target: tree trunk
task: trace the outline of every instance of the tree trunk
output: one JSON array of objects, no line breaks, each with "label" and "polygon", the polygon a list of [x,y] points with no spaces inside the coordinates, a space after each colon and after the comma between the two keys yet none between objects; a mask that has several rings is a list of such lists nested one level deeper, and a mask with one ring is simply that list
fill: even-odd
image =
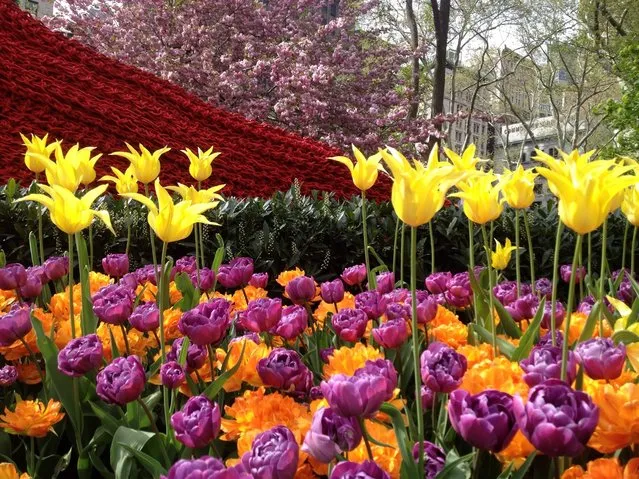
[{"label": "tree trunk", "polygon": [[420,89],[420,65],[418,53],[419,41],[417,23],[413,7],[413,0],[406,0],[406,19],[410,29],[410,45],[413,53],[412,64],[412,75],[411,88],[412,88],[410,108],[408,114],[408,119],[413,119],[417,117],[419,107]]},{"label": "tree trunk", "polygon": [[450,10],[450,0],[431,0],[431,5],[433,12],[436,46],[436,51],[435,68],[433,78],[433,91],[431,111],[431,116],[435,116],[439,114],[443,113],[443,109],[445,89],[445,80],[447,60],[447,44],[449,28]]}]

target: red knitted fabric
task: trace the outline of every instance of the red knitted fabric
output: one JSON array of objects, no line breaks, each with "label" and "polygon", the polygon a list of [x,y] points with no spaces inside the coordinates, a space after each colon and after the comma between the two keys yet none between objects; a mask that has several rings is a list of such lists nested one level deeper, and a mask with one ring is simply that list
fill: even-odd
[{"label": "red knitted fabric", "polygon": [[[344,166],[326,158],[341,152],[325,144],[290,133],[278,128],[250,120],[207,104],[181,88],[153,75],[104,56],[77,42],[47,29],[41,22],[22,11],[10,0],[0,0],[0,182],[15,178],[30,181],[33,174],[24,167],[24,149],[19,133],[40,135],[47,132],[69,145],[79,142],[83,146],[95,146],[102,154],[125,149],[125,141],[155,149],[168,145],[173,151],[164,155],[161,177],[163,184],[180,182],[193,184],[188,172],[188,161],[178,149],[215,146],[223,154],[214,161],[214,174],[209,183],[226,183],[225,195],[269,197],[275,191],[288,189],[295,178],[300,180],[304,193],[313,190],[332,191],[341,196],[350,196],[357,193]],[[98,175],[109,172],[108,166],[125,166],[125,159],[104,156],[98,163]],[[383,179],[368,195],[377,199],[388,198],[389,182]]]}]

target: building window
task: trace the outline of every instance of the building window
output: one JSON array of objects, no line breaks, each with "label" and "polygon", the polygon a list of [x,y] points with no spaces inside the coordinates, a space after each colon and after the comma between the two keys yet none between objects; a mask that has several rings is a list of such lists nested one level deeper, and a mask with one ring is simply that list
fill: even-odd
[{"label": "building window", "polygon": [[25,9],[34,15],[37,15],[38,11],[38,1],[32,0],[27,0],[25,3]]},{"label": "building window", "polygon": [[552,147],[548,148],[548,153],[551,156],[555,158],[558,158],[559,156],[558,149],[554,147]]},{"label": "building window", "polygon": [[462,138],[462,135],[460,131],[456,131],[455,134],[455,140],[457,143],[461,142]]}]

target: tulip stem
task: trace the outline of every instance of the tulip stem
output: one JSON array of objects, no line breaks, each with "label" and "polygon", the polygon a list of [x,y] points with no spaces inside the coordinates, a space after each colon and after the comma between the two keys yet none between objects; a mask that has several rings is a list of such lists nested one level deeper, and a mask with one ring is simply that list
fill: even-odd
[{"label": "tulip stem", "polygon": [[200,251],[202,264],[202,268],[206,267],[205,254],[204,242],[203,231],[203,227],[201,223],[196,223],[196,225],[195,225],[198,230],[200,243]]},{"label": "tulip stem", "polygon": [[132,219],[128,218],[127,225],[127,238],[125,250],[125,253],[128,257],[130,247],[131,237],[131,220]]},{"label": "tulip stem", "polygon": [[588,241],[587,245],[588,257],[587,270],[587,274],[590,280],[592,277],[592,234],[588,233],[587,237]]},{"label": "tulip stem", "polygon": [[570,341],[569,336],[570,326],[574,295],[575,291],[575,281],[576,271],[579,255],[581,248],[583,237],[582,235],[577,235],[575,249],[573,257],[570,280],[569,281],[569,290],[566,310],[566,314],[564,336],[562,351],[561,374],[561,379],[565,381],[566,377],[568,350]]},{"label": "tulip stem", "polygon": [[[155,235],[153,230],[149,224],[149,231],[151,247],[153,263],[154,265],[154,271],[156,279],[156,284],[160,285],[159,279],[159,275],[157,271],[157,255],[155,241]],[[144,184],[145,191],[145,195],[150,199],[149,190],[148,184]]]},{"label": "tulip stem", "polygon": [[166,464],[171,466],[171,462],[166,451],[163,441],[152,414],[145,402],[140,398],[138,396],[137,401],[141,407],[148,418],[150,422],[151,427],[153,431],[158,437],[160,440],[161,445],[162,443],[161,451]]},{"label": "tulip stem", "polygon": [[89,243],[89,270],[92,270],[93,268],[94,249],[93,242],[93,231],[92,224],[90,224],[88,229]]},{"label": "tulip stem", "polygon": [[519,214],[518,209],[514,209],[515,219],[515,245],[516,249],[515,252],[516,274],[516,286],[517,298],[519,298],[521,289],[520,259],[519,252],[520,231],[519,230]]},{"label": "tulip stem", "polygon": [[69,299],[69,315],[71,330],[71,335],[74,339],[76,336],[74,312],[74,303],[73,290],[74,286],[73,269],[73,263],[74,239],[72,234],[68,234],[68,258],[69,262],[68,269],[68,277]]},{"label": "tulip stem", "polygon": [[[474,225],[472,221],[468,219],[469,248],[469,258],[470,274],[474,275],[475,264],[474,251]],[[476,301],[476,295],[473,294],[473,298],[474,320],[477,321],[478,319],[478,311]]]},{"label": "tulip stem", "polygon": [[402,222],[401,230],[400,249],[400,266],[399,264],[400,272],[400,283],[403,288],[404,282],[404,253],[405,247],[404,249],[405,243],[405,229],[406,225]]},{"label": "tulip stem", "polygon": [[[40,259],[39,264],[43,264],[45,260],[44,255],[43,231],[43,221],[42,219],[43,215],[42,211],[38,211],[38,229],[39,251]],[[36,185],[39,181],[39,173],[35,173],[35,179]]]},{"label": "tulip stem", "polygon": [[530,228],[527,214],[524,211],[523,215],[524,223],[528,244],[528,252],[530,264],[530,279],[531,283],[532,293],[535,294],[536,285],[535,284],[535,276],[534,257],[532,237],[530,232]]},{"label": "tulip stem", "polygon": [[630,270],[630,274],[634,279],[635,265],[635,250],[636,244],[637,230],[638,230],[637,226],[634,226],[632,238],[631,243],[631,250],[630,255],[631,253]]},{"label": "tulip stem", "polygon": [[627,238],[630,224],[628,220],[626,218],[623,237],[622,250],[622,258],[621,267],[622,273],[625,269],[626,252]]},{"label": "tulip stem", "polygon": [[199,246],[199,242],[198,227],[197,223],[195,224],[194,233],[195,249],[196,267],[197,287],[199,288],[201,283],[200,282],[200,256],[201,252]]},{"label": "tulip stem", "polygon": [[[419,458],[418,477],[423,477],[424,473],[424,448],[423,444],[424,438],[424,420],[422,408],[421,393],[420,343],[417,317],[416,278],[417,268],[417,227],[411,227],[411,267],[410,274],[411,304],[412,312],[411,316],[414,376],[415,386],[415,397],[418,435],[417,440],[419,444]],[[425,331],[426,337],[428,334],[427,325]]]},{"label": "tulip stem", "polygon": [[128,357],[131,355],[130,347],[127,334],[127,331],[123,323],[120,326],[122,332],[123,338],[125,345],[125,349]]},{"label": "tulip stem", "polygon": [[[164,301],[165,295],[163,290],[169,286],[164,284],[165,280],[167,279],[164,274],[164,265],[166,261],[167,249],[168,242],[164,241],[163,244],[161,256],[161,264],[158,284],[159,304],[159,311],[160,321],[159,319],[161,363],[164,364],[166,360],[164,323],[164,312],[165,306]],[[167,438],[169,436],[170,426],[169,409],[167,389],[166,387],[162,387],[163,404],[165,420],[166,434]],[[164,451],[164,455],[166,455],[166,451]],[[156,269],[156,275],[157,273],[157,266]]]},{"label": "tulip stem", "polygon": [[434,234],[432,220],[429,224],[430,250],[431,248],[431,274],[434,274],[436,272],[435,259],[435,251]]},{"label": "tulip stem", "polygon": [[[603,223],[602,227],[601,260],[600,270],[599,285],[599,301],[601,301],[603,306],[604,292],[604,277],[606,273],[606,268],[607,256],[606,252],[607,248],[607,218]],[[603,307],[599,311],[599,331],[601,336],[603,336]],[[573,276],[575,273],[573,265]]]},{"label": "tulip stem", "polygon": [[556,347],[556,308],[558,277],[559,252],[561,244],[561,238],[563,231],[563,223],[558,220],[553,262],[553,274],[551,294],[551,337],[552,345]]},{"label": "tulip stem", "polygon": [[367,273],[368,289],[370,290],[373,283],[369,257],[368,244],[367,217],[367,206],[366,195],[364,191],[361,192],[362,206],[361,210],[362,220],[363,235],[364,247],[365,261]]},{"label": "tulip stem", "polygon": [[374,461],[374,458],[369,440],[369,436],[365,426],[364,418],[358,417],[358,421],[361,429],[363,438],[366,448],[368,456],[371,461]]},{"label": "tulip stem", "polygon": [[488,293],[489,301],[489,318],[491,326],[492,340],[492,344],[495,357],[498,355],[496,337],[496,331],[495,322],[493,314],[494,309],[493,300],[493,274],[492,263],[490,260],[490,253],[491,249],[489,240],[485,225],[482,223],[481,228],[482,234],[486,251],[487,261],[486,260],[489,277],[489,289]]},{"label": "tulip stem", "polygon": [[47,395],[45,382],[44,375],[35,355],[33,351],[23,337],[19,338],[20,341],[27,351],[31,360],[34,364],[37,370],[39,376],[41,380],[44,394],[45,400],[49,400]]},{"label": "tulip stem", "polygon": [[394,237],[393,250],[393,269],[392,269],[394,276],[396,273],[396,269],[397,247],[398,239],[399,237],[400,221],[399,217],[396,217],[396,221]]}]

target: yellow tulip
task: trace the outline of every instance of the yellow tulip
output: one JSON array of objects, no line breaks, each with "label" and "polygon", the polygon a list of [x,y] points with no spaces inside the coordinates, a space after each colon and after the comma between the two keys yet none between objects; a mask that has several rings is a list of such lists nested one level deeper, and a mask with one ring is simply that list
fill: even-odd
[{"label": "yellow tulip", "polygon": [[71,191],[59,185],[37,185],[48,195],[40,194],[29,194],[15,202],[30,201],[35,201],[46,207],[50,213],[51,221],[62,231],[68,234],[75,234],[90,226],[96,216],[106,225],[109,230],[115,234],[112,227],[109,214],[106,210],[91,210],[92,203],[107,190],[107,185],[102,185],[90,190],[80,198],[76,197]]},{"label": "yellow tulip", "polygon": [[213,225],[218,225],[209,221],[202,213],[215,207],[218,202],[210,202],[195,204],[188,200],[179,202],[175,204],[166,189],[161,186],[159,179],[155,179],[155,189],[158,201],[158,206],[147,197],[136,193],[126,193],[121,196],[131,198],[145,205],[148,209],[148,223],[159,238],[166,243],[179,241],[185,239],[192,233],[193,227],[196,223],[201,223]]},{"label": "yellow tulip", "polygon": [[382,170],[382,166],[380,162],[382,158],[381,152],[367,158],[360,150],[353,145],[352,148],[356,161],[355,166],[349,157],[342,156],[332,157],[330,159],[337,161],[347,166],[352,176],[352,180],[356,187],[362,191],[366,191],[374,185],[378,176],[378,171]]},{"label": "yellow tulip", "polygon": [[116,191],[120,194],[129,193],[137,193],[138,189],[138,182],[133,172],[133,169],[130,165],[123,174],[118,168],[110,167],[115,176],[107,175],[103,176],[99,181],[112,181],[116,187]]},{"label": "yellow tulip", "polygon": [[219,156],[222,152],[213,152],[213,147],[211,147],[207,151],[202,151],[199,147],[196,154],[189,149],[181,150],[186,155],[190,162],[189,171],[190,175],[197,181],[201,182],[209,178],[212,173],[212,161]]},{"label": "yellow tulip", "polygon": [[46,167],[46,165],[42,158],[49,159],[52,153],[53,153],[60,142],[58,140],[47,145],[48,134],[41,138],[32,134],[30,140],[22,134],[20,134],[27,151],[25,154],[25,164],[29,170],[35,173],[40,173],[44,171]]},{"label": "yellow tulip", "polygon": [[503,247],[500,242],[495,239],[496,245],[495,251],[491,252],[491,263],[493,268],[499,270],[506,269],[511,258],[512,252],[518,248],[512,245],[510,239],[507,238]]},{"label": "yellow tulip", "polygon": [[161,155],[171,150],[167,147],[162,148],[151,153],[147,148],[140,144],[140,153],[127,143],[125,143],[130,152],[119,151],[112,153],[112,155],[127,158],[131,163],[136,178],[142,183],[146,185],[152,183],[159,175],[161,167],[160,160]]},{"label": "yellow tulip", "polygon": [[534,188],[535,184],[535,179],[537,175],[532,169],[526,170],[520,165],[513,171],[505,169],[500,179],[503,194],[506,201],[512,208],[519,209],[524,209],[529,207],[533,202],[535,198]]},{"label": "yellow tulip", "polygon": [[458,185],[462,191],[449,196],[463,198],[463,209],[466,216],[475,223],[480,225],[485,224],[498,218],[502,212],[504,199],[500,198],[501,184],[493,185],[497,178],[492,172],[487,173],[481,173],[473,176]]},{"label": "yellow tulip", "polygon": [[633,226],[639,226],[639,184],[636,184],[624,191],[624,198],[621,205],[621,210],[628,220]]},{"label": "yellow tulip", "polygon": [[[65,155],[60,144],[57,144],[55,151],[55,162],[40,156],[46,166],[45,170],[47,181],[50,186],[58,185],[74,193],[83,181],[83,174],[86,170],[80,167],[79,156],[90,155],[92,148],[87,152],[80,153],[80,149],[77,144],[70,148]],[[83,147],[82,150],[87,150]]]},{"label": "yellow tulip", "polygon": [[[573,150],[570,154],[560,150],[561,160],[555,158],[540,150],[536,149],[534,159],[541,162],[551,171],[565,177],[596,175],[598,170],[604,170],[610,167],[613,162],[612,160],[601,160],[589,161],[596,151],[594,150],[581,154],[577,150]],[[551,179],[547,178],[549,188],[555,196],[559,196],[559,190],[555,184]],[[539,174],[540,169],[536,168]]]},{"label": "yellow tulip", "polygon": [[87,186],[94,182],[96,178],[95,166],[102,154],[99,154],[92,157],[91,153],[96,148],[92,147],[79,148],[79,145],[75,144],[66,154],[75,165],[76,169],[80,172],[81,182],[83,185]]},{"label": "yellow tulip", "polygon": [[448,190],[463,178],[467,176],[467,173],[458,171],[449,163],[439,161],[437,144],[431,150],[427,166],[417,161],[413,161],[414,166],[396,149],[390,147],[380,152],[393,174],[393,181],[391,201],[398,217],[408,226],[415,227],[428,223],[439,210],[443,207]]},{"label": "yellow tulip", "polygon": [[[177,192],[185,201],[190,201],[194,204],[198,204],[210,202],[214,200],[221,200],[223,199],[221,195],[216,193],[225,187],[224,184],[215,186],[207,189],[198,190],[192,186],[187,186],[178,182],[178,186],[168,186],[166,189]],[[217,205],[219,201],[214,204]]]},{"label": "yellow tulip", "polygon": [[470,144],[464,151],[461,156],[455,152],[447,148],[444,148],[446,156],[450,159],[454,166],[456,170],[461,171],[466,171],[475,170],[477,163],[481,162],[480,158],[475,156],[476,148],[475,144]]}]

